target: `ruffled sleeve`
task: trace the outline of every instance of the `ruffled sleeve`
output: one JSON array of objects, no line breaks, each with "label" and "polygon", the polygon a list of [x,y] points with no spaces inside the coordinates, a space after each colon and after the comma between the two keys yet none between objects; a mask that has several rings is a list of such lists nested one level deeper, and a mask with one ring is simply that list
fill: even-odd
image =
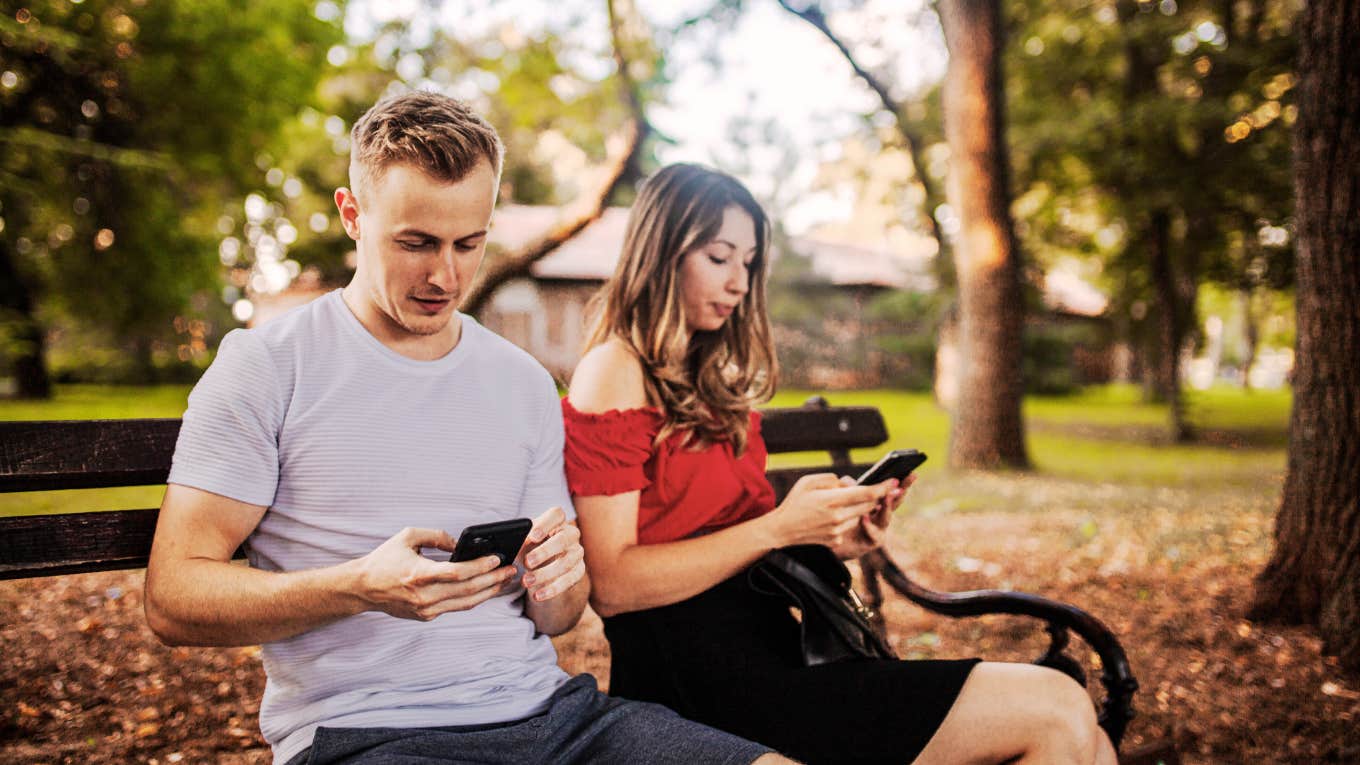
[{"label": "ruffled sleeve", "polygon": [[567,398],[562,398],[562,405],[565,434],[564,466],[570,492],[577,496],[613,495],[644,489],[652,483],[646,474],[645,465],[653,453],[653,441],[662,421],[661,413],[649,408],[614,410],[598,413],[584,413],[575,409]]}]

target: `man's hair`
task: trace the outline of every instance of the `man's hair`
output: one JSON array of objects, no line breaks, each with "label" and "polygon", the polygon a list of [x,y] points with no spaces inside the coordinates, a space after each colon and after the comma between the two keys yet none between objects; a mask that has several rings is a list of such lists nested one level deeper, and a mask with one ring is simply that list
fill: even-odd
[{"label": "man's hair", "polygon": [[357,194],[379,180],[390,166],[401,163],[412,165],[437,180],[453,183],[462,179],[482,160],[489,162],[495,172],[500,173],[504,148],[495,129],[464,102],[433,92],[413,91],[384,99],[373,106],[355,123],[351,132],[351,158],[349,172],[352,190]]}]

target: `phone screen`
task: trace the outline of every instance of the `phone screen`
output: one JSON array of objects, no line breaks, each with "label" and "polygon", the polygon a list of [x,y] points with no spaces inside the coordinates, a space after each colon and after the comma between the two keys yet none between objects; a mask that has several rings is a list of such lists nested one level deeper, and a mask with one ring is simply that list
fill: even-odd
[{"label": "phone screen", "polygon": [[928,459],[925,453],[912,449],[910,450],[894,450],[886,455],[857,479],[857,483],[861,485],[870,485],[894,478],[900,480],[904,479]]}]

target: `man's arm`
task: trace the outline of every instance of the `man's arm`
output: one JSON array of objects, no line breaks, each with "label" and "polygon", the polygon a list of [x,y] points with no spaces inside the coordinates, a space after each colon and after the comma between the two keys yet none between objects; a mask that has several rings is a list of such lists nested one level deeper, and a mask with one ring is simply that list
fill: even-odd
[{"label": "man's arm", "polygon": [[284,639],[351,615],[377,609],[394,616],[427,621],[449,611],[468,609],[496,595],[515,572],[512,566],[496,568],[498,559],[493,555],[463,563],[434,562],[418,554],[421,546],[453,550],[453,540],[442,530],[405,529],[364,557],[333,566],[293,572],[270,572],[231,564],[231,556],[258,524],[267,509],[178,484],[170,484],[162,504],[147,571],[145,607],[149,625],[163,642],[174,645],[250,645]]},{"label": "man's arm", "polygon": [[523,582],[525,589],[525,610],[538,632],[552,636],[566,633],[578,622],[588,600],[590,587],[584,564],[584,552],[580,542],[580,535],[574,523],[567,522],[565,512],[560,508],[554,507],[536,519],[521,556],[526,570]]}]

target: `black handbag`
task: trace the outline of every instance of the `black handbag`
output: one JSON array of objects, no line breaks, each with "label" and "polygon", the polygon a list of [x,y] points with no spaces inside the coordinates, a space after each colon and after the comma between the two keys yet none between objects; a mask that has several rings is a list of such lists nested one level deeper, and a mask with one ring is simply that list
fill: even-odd
[{"label": "black handbag", "polygon": [[872,612],[860,600],[852,588],[850,571],[827,547],[820,545],[800,545],[770,551],[747,570],[748,582],[755,591],[780,599],[800,612],[801,648],[804,665],[809,666],[852,660],[898,658],[870,623]]}]

